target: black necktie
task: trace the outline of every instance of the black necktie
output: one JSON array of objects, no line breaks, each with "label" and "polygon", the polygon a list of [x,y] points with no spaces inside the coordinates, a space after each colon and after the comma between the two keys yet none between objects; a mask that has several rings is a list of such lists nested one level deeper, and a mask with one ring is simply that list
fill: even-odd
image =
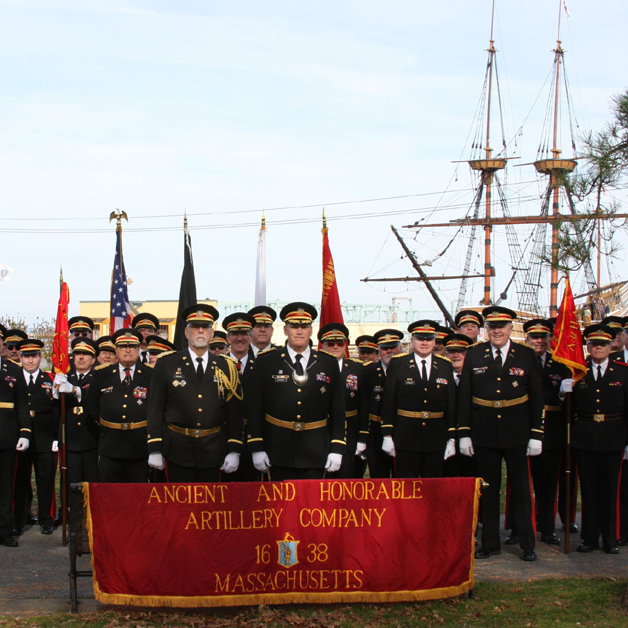
[{"label": "black necktie", "polygon": [[237,368],[238,368],[239,373],[242,373],[243,368],[242,365],[242,361],[240,360],[238,360]]},{"label": "black necktie", "polygon": [[197,374],[198,382],[201,384],[204,376],[203,362],[203,358],[197,356],[196,360],[198,365],[196,370]]},{"label": "black necktie", "polygon": [[148,351],[144,351],[143,353],[142,351],[142,362],[144,363],[148,363],[149,361],[148,354],[149,356]]},{"label": "black necktie", "polygon": [[598,365],[597,368],[597,374],[596,381],[599,381],[602,377],[602,372],[601,365]]},{"label": "black necktie", "polygon": [[495,363],[500,371],[503,365],[502,360],[501,351],[498,347],[496,350],[495,361]]},{"label": "black necktie", "polygon": [[421,359],[422,365],[422,378],[424,382],[428,382],[428,378],[426,366],[426,361],[424,358],[422,361]]},{"label": "black necktie", "polygon": [[304,355],[300,354],[296,354],[295,358],[296,362],[295,371],[298,376],[300,376],[304,375],[304,372],[303,367],[301,361]]},{"label": "black necktie", "polygon": [[83,378],[84,374],[82,374],[82,373],[78,375],[78,378],[79,386]]},{"label": "black necktie", "polygon": [[540,366],[541,370],[542,369],[544,368],[543,359],[540,355],[538,359]]},{"label": "black necktie", "polygon": [[34,386],[34,379],[33,374],[30,374],[29,388],[33,388]]},{"label": "black necktie", "polygon": [[130,368],[126,368],[124,369],[125,373],[125,377],[123,383],[126,385],[130,385],[131,383],[131,370]]}]

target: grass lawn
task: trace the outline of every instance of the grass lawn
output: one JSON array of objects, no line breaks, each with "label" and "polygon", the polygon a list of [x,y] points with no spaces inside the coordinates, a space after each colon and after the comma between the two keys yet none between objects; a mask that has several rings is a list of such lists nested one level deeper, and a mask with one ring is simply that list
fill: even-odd
[{"label": "grass lawn", "polygon": [[311,628],[321,626],[328,627],[431,626],[443,625],[477,627],[532,626],[536,627],[563,626],[615,627],[628,625],[628,612],[621,609],[620,600],[627,584],[626,580],[603,579],[593,580],[566,579],[562,580],[547,580],[524,583],[478,583],[475,599],[462,598],[440,602],[314,606],[300,605],[216,610],[180,612],[139,611],[123,607],[115,611],[93,612],[74,616],[67,614],[25,619],[0,618],[0,627],[68,627],[111,628],[127,626],[135,628],[154,626],[166,627],[190,627],[194,628],[238,626],[256,628],[267,626]]}]

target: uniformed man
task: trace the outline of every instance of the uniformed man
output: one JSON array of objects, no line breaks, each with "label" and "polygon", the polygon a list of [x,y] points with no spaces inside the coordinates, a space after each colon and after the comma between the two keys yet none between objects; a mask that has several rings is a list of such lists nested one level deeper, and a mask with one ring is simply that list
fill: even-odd
[{"label": "uniformed man", "polygon": [[336,359],[340,373],[344,394],[346,421],[346,436],[347,448],[339,471],[332,476],[339,479],[355,479],[356,462],[363,475],[362,460],[361,456],[365,456],[369,433],[369,420],[368,413],[369,399],[365,379],[365,373],[364,366],[361,361],[346,356],[349,342],[349,330],[344,324],[336,323],[329,323],[319,329],[318,338],[323,350]]},{"label": "uniformed man", "polygon": [[150,355],[148,349],[148,344],[147,340],[149,336],[154,336],[158,334],[160,322],[158,318],[152,314],[143,312],[135,316],[132,321],[132,328],[137,330],[143,338],[140,344],[140,357],[139,361],[146,364],[150,363]]},{"label": "uniformed man", "polygon": [[98,365],[116,364],[117,360],[116,349],[111,337],[112,336],[106,335],[107,336],[102,336],[96,341],[97,351],[97,359]]},{"label": "uniformed man", "polygon": [[549,350],[554,323],[545,319],[528,320],[523,326],[527,344],[533,347],[541,369],[545,415],[544,435],[542,453],[529,461],[531,469],[535,494],[537,531],[541,534],[541,541],[553,545],[557,545],[561,542],[555,533],[555,516],[560,464],[565,451],[567,436],[567,427],[566,418],[559,397],[561,381],[572,376],[569,368],[563,364],[555,361]]},{"label": "uniformed man", "polygon": [[227,341],[227,336],[225,332],[219,330],[215,330],[212,339],[209,344],[209,350],[212,354],[221,355],[228,355],[230,351],[229,345]]},{"label": "uniformed man", "polygon": [[26,332],[20,329],[10,329],[6,331],[5,346],[7,350],[7,358],[20,365],[21,356],[17,345],[23,340],[27,340],[28,336]]},{"label": "uniformed man", "polygon": [[69,336],[70,342],[76,338],[93,338],[93,332],[95,325],[92,319],[86,316],[76,316],[69,319],[68,323],[69,327]]},{"label": "uniformed man", "polygon": [[248,407],[250,403],[255,403],[250,394],[250,388],[253,375],[253,370],[256,359],[251,343],[251,333],[257,321],[252,315],[245,312],[235,312],[226,317],[221,323],[227,334],[227,341],[230,347],[229,357],[236,363],[242,386],[244,397],[243,401],[244,415],[242,440],[243,446],[238,469],[234,474],[230,474],[229,481],[245,482],[258,481],[259,473],[253,465],[252,455],[247,446],[247,421],[249,413]]},{"label": "uniformed man", "polygon": [[436,335],[440,325],[434,321],[424,319],[410,324],[407,329],[411,335],[412,352],[392,359],[387,372],[382,417],[383,451],[396,459],[397,477],[443,477],[443,461],[455,455],[455,437],[456,433],[455,402],[456,389],[451,363],[434,352]]},{"label": "uniformed man", "polygon": [[72,369],[66,374],[58,373],[55,377],[53,393],[57,397],[61,394],[66,394],[66,416],[65,425],[67,484],[86,482],[98,482],[100,479],[98,467],[99,426],[94,420],[89,420],[84,412],[84,402],[89,388],[93,380],[97,348],[97,344],[93,339],[78,337],[71,342],[73,361]]},{"label": "uniformed man", "polygon": [[260,353],[255,364],[251,389],[252,402],[248,419],[248,440],[255,468],[264,474],[270,467],[272,480],[322,479],[326,471],[332,473],[339,470],[346,447],[344,393],[336,360],[329,355],[311,348],[312,322],[317,318],[317,310],[311,305],[300,301],[285,305],[280,314],[287,340],[285,347]]},{"label": "uniformed man", "polygon": [[[29,448],[31,433],[31,421],[21,367],[5,357],[0,357],[0,545],[17,548],[18,544],[12,534],[14,523],[13,503],[14,497],[14,480],[17,452],[24,452]],[[4,345],[4,339],[7,334],[6,328],[0,324],[0,350]]]},{"label": "uniformed man", "polygon": [[437,323],[437,325],[433,353],[442,357],[445,355],[444,339],[454,331],[449,328]]},{"label": "uniformed man", "polygon": [[277,317],[276,311],[272,308],[262,304],[251,309],[247,312],[255,318],[255,324],[250,332],[251,340],[251,347],[255,356],[258,352],[267,350],[272,347],[273,324]]},{"label": "uniformed man", "polygon": [[394,477],[394,458],[385,453],[382,448],[383,438],[381,430],[382,416],[382,411],[386,373],[392,358],[402,352],[401,343],[404,333],[395,329],[382,329],[375,333],[374,338],[378,346],[379,360],[367,366],[366,373],[366,380],[369,397],[369,440],[367,444],[367,459],[370,478],[387,478]]},{"label": "uniformed man", "polygon": [[[620,529],[618,541],[618,545],[623,546],[628,542],[628,460],[623,460],[622,465],[620,488]],[[622,318],[623,328],[622,336],[623,338],[624,348],[621,362],[628,364],[628,317]]]},{"label": "uniformed man", "polygon": [[144,483],[148,481],[147,452],[147,412],[152,366],[139,363],[139,347],[142,337],[136,330],[120,329],[113,334],[112,339],[116,348],[118,363],[114,365],[102,365],[96,368],[92,382],[87,392],[84,404],[87,419],[100,424],[99,449],[99,472],[101,481],[108,483]]},{"label": "uniformed man", "polygon": [[377,362],[379,359],[379,348],[373,336],[369,335],[362,335],[357,338],[355,342],[358,353],[358,358],[365,363],[370,362]]},{"label": "uniformed man", "polygon": [[[450,360],[453,370],[454,379],[456,386],[456,405],[458,402],[458,394],[461,375],[467,351],[474,342],[470,336],[460,333],[453,333],[444,338],[445,352],[445,357]],[[445,477],[476,477],[475,460],[471,457],[461,455],[456,441],[456,454],[445,461],[444,466],[444,471]]]},{"label": "uniformed man", "polygon": [[[34,467],[38,501],[38,519],[42,534],[49,535],[53,533],[55,506],[55,481],[57,464],[59,413],[59,406],[52,394],[54,376],[50,372],[40,371],[41,351],[44,345],[43,341],[36,339],[26,339],[18,343],[23,369],[21,376],[27,391],[28,406],[31,419],[32,430],[29,449],[21,454],[25,456],[28,470]],[[28,509],[28,492],[24,479],[30,487],[30,475],[26,478],[22,475],[16,476],[15,499],[15,529],[20,532],[25,522],[17,518]]]},{"label": "uniformed man", "polygon": [[540,367],[533,350],[510,339],[516,314],[512,310],[499,306],[490,306],[482,311],[488,334],[488,341],[474,346],[468,350],[463,368],[459,391],[458,428],[460,452],[464,455],[475,456],[478,475],[490,485],[483,490],[481,501],[483,512],[482,545],[476,552],[476,558],[485,558],[500,553],[499,523],[500,513],[499,504],[502,460],[506,461],[512,492],[512,504],[519,543],[523,551],[523,560],[532,561],[537,559],[532,516],[529,469],[527,456],[539,455],[542,450],[544,408]]},{"label": "uniformed man", "polygon": [[613,361],[621,360],[624,348],[623,339],[623,318],[618,316],[607,316],[601,320],[600,324],[607,326],[613,330],[614,334],[611,344],[611,352],[610,359]]},{"label": "uniformed man", "polygon": [[468,336],[474,344],[478,342],[481,329],[484,325],[484,321],[482,315],[478,312],[471,310],[461,310],[456,316],[454,321],[459,333]]},{"label": "uniformed man", "polygon": [[573,389],[573,403],[574,419],[571,430],[572,445],[576,451],[581,488],[582,510],[582,542],[576,551],[587,553],[599,548],[600,533],[604,552],[614,555],[619,553],[617,534],[617,499],[622,459],[628,459],[628,366],[610,361],[611,342],[616,332],[610,326],[600,324],[587,327],[584,331],[589,357],[587,361],[587,374],[574,385],[573,379],[566,379],[562,391],[567,392]]},{"label": "uniformed man", "polygon": [[159,359],[155,367],[150,399],[148,440],[149,464],[152,468],[163,469],[167,461],[169,482],[216,482],[220,480],[220,472],[231,473],[237,471],[242,443],[243,420],[242,393],[237,367],[228,357],[213,354],[208,350],[214,331],[213,326],[219,315],[213,306],[206,304],[196,304],[185,309],[182,315],[186,324],[185,335],[189,345],[186,349]]},{"label": "uniformed man", "polygon": [[144,338],[149,356],[149,364],[154,366],[160,356],[172,353],[176,351],[176,348],[174,344],[158,335],[150,335]]}]

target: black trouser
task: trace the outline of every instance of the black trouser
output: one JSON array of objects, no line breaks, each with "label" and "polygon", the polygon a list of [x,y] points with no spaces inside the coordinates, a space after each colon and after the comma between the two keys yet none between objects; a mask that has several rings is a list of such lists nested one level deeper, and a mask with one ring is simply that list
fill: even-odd
[{"label": "black trouser", "polygon": [[167,472],[168,482],[173,483],[215,482],[219,482],[221,479],[220,467],[213,467],[201,469],[194,467],[186,467],[168,461],[167,466]]},{"label": "black trouser", "polygon": [[33,498],[32,480],[33,466],[32,453],[30,449],[17,453],[17,459],[15,468],[14,483],[14,500],[13,504],[14,514],[14,524],[15,528],[21,528],[27,521],[31,514],[31,509]]},{"label": "black trouser", "polygon": [[345,452],[342,458],[341,466],[338,472],[328,473],[324,477],[332,479],[354,479],[355,455],[359,431],[358,417],[347,417],[346,442],[347,444]]},{"label": "black trouser", "polygon": [[135,458],[119,458],[102,455],[99,456],[99,467],[100,481],[104,483],[146,483],[148,480],[148,470],[147,457]]},{"label": "black trouser", "polygon": [[396,463],[397,477],[402,478],[442,478],[444,470],[444,451],[432,452],[426,453],[406,451],[397,449],[396,454]]},{"label": "black trouser", "polygon": [[544,449],[541,454],[530,458],[530,465],[532,474],[535,497],[537,530],[543,535],[549,535],[555,533],[556,502],[558,486],[560,464],[563,453],[561,449]]},{"label": "black trouser", "polygon": [[475,458],[471,456],[465,456],[459,453],[457,445],[456,448],[456,454],[444,462],[444,477],[477,477],[476,465]]},{"label": "black trouser", "polygon": [[[570,447],[570,456],[570,510],[569,523],[575,523],[577,496],[577,491],[578,475],[577,462],[574,448]],[[566,513],[565,514],[566,500],[566,484],[567,480],[566,467],[566,448],[564,448],[561,460],[559,482],[558,509],[561,521],[567,530],[568,529]]]},{"label": "black trouser", "polygon": [[628,539],[628,461],[624,460],[622,463],[621,471],[620,494],[620,539],[627,541]]},{"label": "black trouser", "polygon": [[359,456],[354,456],[353,479],[363,479],[366,471],[367,461]]},{"label": "black trouser", "polygon": [[490,485],[482,490],[481,504],[483,515],[482,540],[482,547],[490,552],[500,550],[499,524],[500,520],[500,496],[502,461],[505,459],[512,490],[511,507],[520,545],[523,550],[529,550],[535,548],[535,537],[532,518],[530,475],[528,461],[527,444],[517,447],[502,449],[485,447],[474,445],[478,476]]},{"label": "black trouser", "polygon": [[99,482],[100,480],[98,465],[98,448],[80,452],[70,451],[66,451],[67,475],[67,480],[68,486],[73,483],[90,482]]},{"label": "black trouser", "polygon": [[255,482],[260,480],[260,472],[255,469],[252,461],[252,457],[250,453],[243,453],[240,457],[238,469],[234,473],[222,474],[222,478],[221,481],[228,482]]},{"label": "black trouser", "polygon": [[396,477],[394,462],[395,459],[387,454],[381,449],[367,453],[367,459],[370,478],[374,479],[381,478],[387,478]]},{"label": "black trouser", "polygon": [[[57,466],[57,454],[51,451],[39,453],[28,450],[22,453],[28,455],[27,468],[34,467],[38,502],[38,516],[39,524],[43,526],[53,526],[55,517],[55,482]],[[22,481],[20,491],[16,487],[14,504],[16,516],[15,526],[20,527],[25,522],[17,517],[28,509],[28,493]],[[27,483],[30,484],[30,476]]]},{"label": "black trouser", "polygon": [[577,449],[576,454],[578,464],[581,487],[582,509],[582,529],[581,534],[583,542],[594,546],[598,545],[600,532],[602,534],[603,544],[606,546],[617,541],[617,521],[619,477],[621,466],[623,451],[605,452],[600,452]]},{"label": "black trouser", "polygon": [[13,492],[17,453],[15,449],[10,449],[0,450],[0,537],[2,538],[10,536],[14,526],[13,521]]},{"label": "black trouser", "polygon": [[313,479],[315,480],[325,478],[325,472],[324,468],[313,468],[305,469],[289,467],[272,466],[269,472],[271,481],[300,480]]}]

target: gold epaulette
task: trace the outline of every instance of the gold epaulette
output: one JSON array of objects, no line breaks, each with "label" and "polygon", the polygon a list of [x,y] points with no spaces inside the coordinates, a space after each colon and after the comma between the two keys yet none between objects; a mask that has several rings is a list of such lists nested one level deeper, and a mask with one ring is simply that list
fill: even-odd
[{"label": "gold epaulette", "polygon": [[177,353],[177,351],[175,350],[171,350],[169,351],[163,352],[157,356],[157,359],[159,359],[165,356],[171,355]]},{"label": "gold epaulette", "polygon": [[345,359],[350,361],[364,366],[366,364],[360,360],[356,358],[348,357],[349,358],[345,358]]},{"label": "gold epaulette", "polygon": [[437,354],[432,354],[432,357],[435,358],[443,360],[451,363],[451,360],[445,356],[444,356]]},{"label": "gold epaulette", "polygon": [[405,352],[391,356],[391,359],[399,358],[408,356],[409,355],[408,352]]},{"label": "gold epaulette", "polygon": [[365,360],[367,361],[362,361],[362,363],[365,367],[370,365],[374,363],[372,360]]},{"label": "gold epaulette", "polygon": [[[334,359],[338,360],[340,358],[337,358],[327,351],[325,350],[320,349],[316,352],[319,353],[327,355],[333,358]],[[343,358],[346,359],[348,358]]]},{"label": "gold epaulette", "polygon": [[94,366],[94,370],[101,370],[114,365],[110,364],[101,364],[95,367]]},{"label": "gold epaulette", "polygon": [[142,363],[140,364],[144,367],[147,367],[153,369],[154,369],[154,365],[149,363]]},{"label": "gold epaulette", "polygon": [[14,360],[10,358],[6,358],[8,362],[10,362],[19,367],[22,368],[22,365]]},{"label": "gold epaulette", "polygon": [[269,347],[271,348],[266,349],[263,351],[259,351],[257,355],[259,356],[262,355],[267,354],[271,352],[276,350],[276,347],[274,346]]}]

